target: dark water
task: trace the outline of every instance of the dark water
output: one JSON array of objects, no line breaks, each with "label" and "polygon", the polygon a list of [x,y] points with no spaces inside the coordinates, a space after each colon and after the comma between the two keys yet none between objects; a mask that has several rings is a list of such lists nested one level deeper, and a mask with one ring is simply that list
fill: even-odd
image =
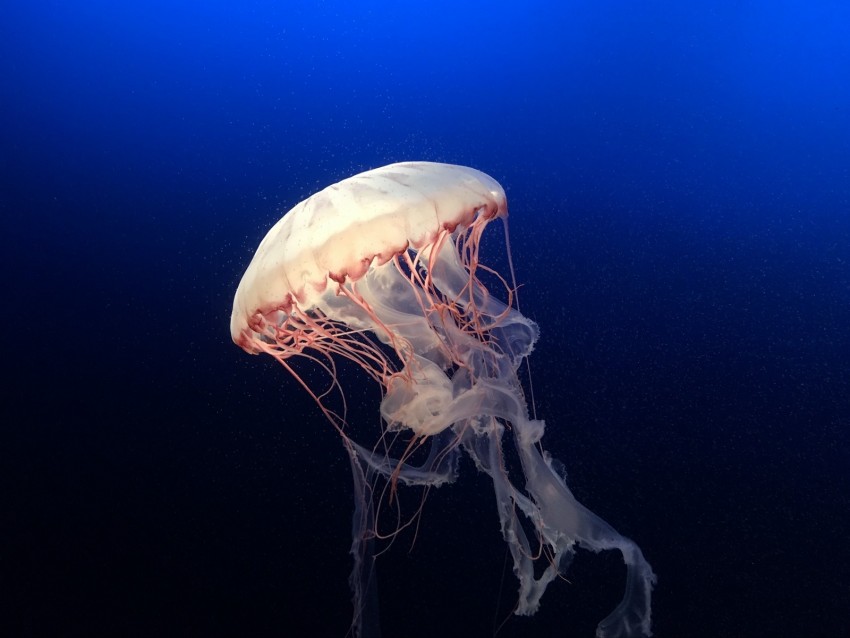
[{"label": "dark water", "polygon": [[[10,3],[0,24],[3,307],[5,383],[0,446],[0,634],[7,636],[345,636],[350,618],[348,586],[351,477],[338,438],[303,391],[272,361],[247,356],[229,341],[231,296],[260,238],[282,212],[319,188],[362,170],[410,158],[466,164],[490,173],[506,186],[523,311],[539,323],[543,336],[531,360],[538,414],[547,420],[546,447],[565,464],[576,496],[640,546],[657,574],[653,616],[656,636],[850,636],[850,144],[850,10],[845,2],[355,3]],[[430,495],[416,541],[406,534],[377,562],[384,636],[491,636],[515,602],[516,582],[505,562],[490,483],[467,462],[458,484]],[[619,556],[580,553],[566,581],[553,584],[535,618],[508,619],[498,636],[588,636],[619,598],[624,577]],[[495,264],[504,257],[497,233],[486,238]]]}]

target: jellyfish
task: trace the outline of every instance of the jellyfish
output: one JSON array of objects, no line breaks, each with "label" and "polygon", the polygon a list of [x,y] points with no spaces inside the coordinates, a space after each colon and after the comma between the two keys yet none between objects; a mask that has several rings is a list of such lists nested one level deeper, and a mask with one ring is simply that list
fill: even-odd
[{"label": "jellyfish", "polygon": [[[541,447],[545,426],[529,409],[519,371],[538,339],[538,326],[520,313],[511,261],[510,280],[478,259],[483,231],[493,220],[501,220],[509,259],[506,193],[498,182],[486,174],[468,167],[428,162],[404,162],[366,171],[328,187],[296,205],[271,228],[260,244],[235,293],[230,326],[233,341],[249,353],[271,355],[303,386],[338,432],[350,461],[355,495],[350,583],[354,610],[350,633],[365,637],[378,628],[374,542],[379,537],[380,499],[391,500],[405,486],[436,487],[456,481],[459,458],[465,452],[492,481],[501,533],[510,552],[519,586],[514,614],[534,615],[547,586],[567,569],[576,550],[620,550],[626,567],[625,591],[620,603],[597,627],[598,638],[650,635],[651,591],[656,578],[638,546],[577,501],[565,481],[562,465]],[[357,441],[350,423],[339,366],[347,359],[376,383],[380,391],[380,424],[371,440]],[[329,383],[317,387],[296,369],[297,359],[306,359],[326,373]],[[506,467],[507,446],[512,446],[522,472]]]}]

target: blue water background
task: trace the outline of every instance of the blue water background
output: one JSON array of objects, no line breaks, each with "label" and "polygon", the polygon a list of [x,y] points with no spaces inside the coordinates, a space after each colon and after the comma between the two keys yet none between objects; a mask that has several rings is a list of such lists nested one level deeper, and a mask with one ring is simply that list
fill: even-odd
[{"label": "blue water background", "polygon": [[[348,586],[351,480],[343,448],[308,396],[273,361],[249,357],[230,342],[228,326],[232,294],[260,239],[285,210],[317,190],[351,174],[395,161],[428,160],[473,165],[503,182],[509,196],[511,236],[523,311],[541,325],[541,340],[531,359],[537,413],[548,422],[544,445],[565,464],[576,497],[640,545],[658,576],[653,615],[656,636],[850,636],[850,37],[850,5],[844,2],[598,2],[9,2],[0,25],[0,189],[5,387],[0,435],[0,580],[3,592],[0,635],[345,636],[350,618]],[[458,484],[430,495],[416,540],[406,534],[378,562],[384,636],[492,636],[516,599],[488,481],[466,463]],[[535,618],[508,618],[498,636],[588,636],[621,595],[623,572],[619,556],[580,553],[566,581],[553,584]],[[483,250],[499,268],[505,266],[502,237],[493,232]]]}]

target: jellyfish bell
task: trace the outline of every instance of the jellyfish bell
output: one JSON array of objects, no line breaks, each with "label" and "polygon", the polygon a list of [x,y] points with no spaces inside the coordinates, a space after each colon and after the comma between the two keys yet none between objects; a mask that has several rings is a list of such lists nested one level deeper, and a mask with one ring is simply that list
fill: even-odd
[{"label": "jellyfish bell", "polygon": [[409,248],[419,250],[434,243],[437,236],[471,224],[479,217],[486,219],[507,214],[506,196],[499,183],[487,175],[472,168],[424,162],[406,162],[383,167],[356,175],[326,188],[296,205],[271,228],[260,244],[236,292],[231,320],[231,335],[236,343],[245,348],[260,334],[255,330],[262,315],[278,309],[286,313],[294,302],[304,309],[320,303],[320,298],[332,284],[360,280],[371,268],[383,265]]},{"label": "jellyfish bell", "polygon": [[[597,627],[597,637],[650,635],[650,595],[655,576],[637,546],[579,503],[568,488],[557,463],[541,446],[545,422],[530,417],[518,370],[538,339],[538,327],[518,311],[512,283],[479,262],[479,245],[485,228],[494,219],[502,219],[507,244],[507,205],[504,191],[495,179],[472,168],[426,162],[406,162],[367,171],[330,186],[296,205],[273,226],[258,248],[235,293],[230,329],[233,341],[249,353],[269,353],[302,384],[340,434],[351,463],[355,494],[352,548],[353,635],[366,636],[377,628],[373,542],[382,536],[378,523],[379,481],[389,484],[393,494],[398,484],[432,487],[455,481],[462,450],[492,479],[502,534],[510,550],[520,590],[514,613],[533,615],[548,584],[566,569],[576,548],[620,550],[628,570],[623,600]],[[383,429],[372,441],[356,441],[348,424],[344,391],[337,374],[339,359],[351,360],[379,385]],[[331,389],[313,389],[289,363],[294,357],[312,360],[331,377]],[[505,469],[504,446],[511,441],[521,462],[523,485],[516,485]],[[504,301],[482,282],[483,271],[503,288]],[[409,433],[398,454],[394,443]],[[429,450],[414,462],[414,450]],[[331,393],[340,399],[336,406],[330,404]]]}]

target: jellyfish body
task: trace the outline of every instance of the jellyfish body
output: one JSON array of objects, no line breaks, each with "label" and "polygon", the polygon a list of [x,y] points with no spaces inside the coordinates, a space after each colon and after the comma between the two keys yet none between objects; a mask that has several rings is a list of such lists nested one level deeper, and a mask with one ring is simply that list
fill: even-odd
[{"label": "jellyfish body", "polygon": [[[628,571],[622,602],[597,627],[597,637],[650,635],[650,594],[655,577],[638,546],[576,501],[553,460],[540,446],[545,422],[531,418],[517,373],[521,362],[531,353],[539,328],[517,310],[511,286],[492,270],[493,279],[504,284],[506,301],[502,301],[481,282],[478,249],[485,226],[501,218],[507,233],[507,204],[503,189],[494,179],[472,168],[425,162],[406,162],[365,172],[329,187],[298,204],[272,228],[261,243],[236,292],[231,320],[231,338],[248,353],[270,353],[303,384],[339,433],[350,458],[355,490],[351,585],[353,593],[355,635],[366,635],[377,623],[374,606],[373,541],[379,534],[375,498],[379,479],[395,489],[399,484],[429,487],[454,482],[462,450],[492,479],[502,534],[510,550],[520,589],[515,614],[534,615],[548,584],[567,568],[577,546],[594,551],[620,550]],[[382,427],[376,441],[355,442],[344,411],[328,406],[328,391],[313,390],[289,365],[292,357],[309,357],[329,373],[334,389],[345,399],[336,374],[336,360],[342,356],[358,364],[380,386]],[[512,443],[521,462],[524,485],[515,485],[505,468],[503,448]],[[414,465],[411,452],[431,445],[426,458]],[[407,436],[400,455],[392,452],[391,442]],[[536,578],[534,566],[537,560],[549,562]],[[525,528],[533,529],[537,537],[530,540]]]}]

